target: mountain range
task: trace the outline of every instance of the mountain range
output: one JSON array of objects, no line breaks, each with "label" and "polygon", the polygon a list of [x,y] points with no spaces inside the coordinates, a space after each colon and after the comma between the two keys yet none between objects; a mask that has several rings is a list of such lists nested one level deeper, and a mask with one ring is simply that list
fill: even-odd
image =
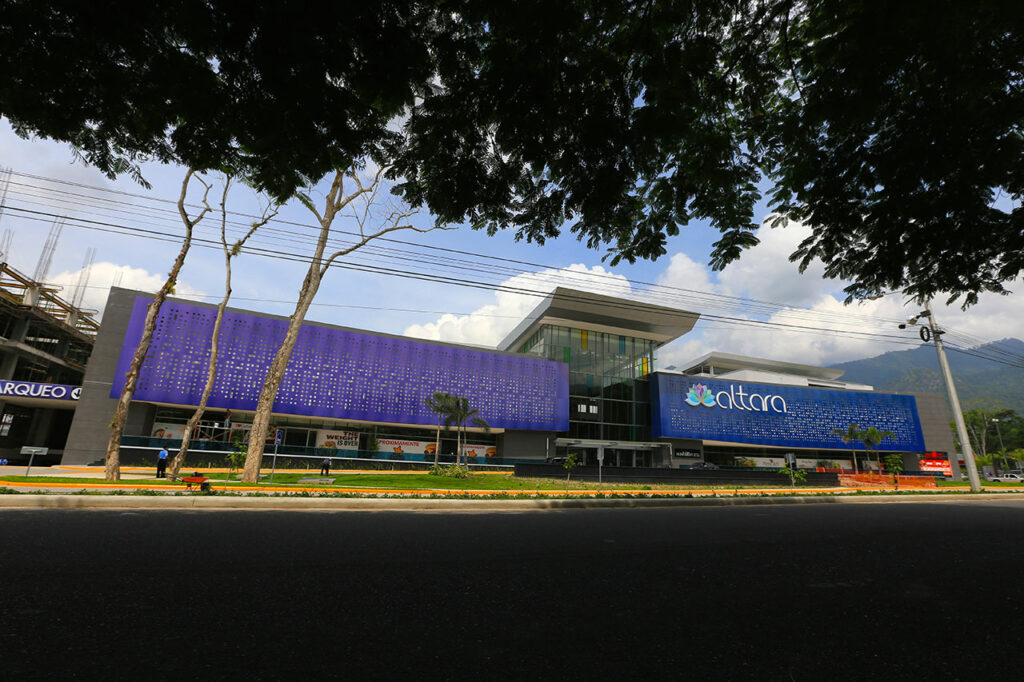
[{"label": "mountain range", "polygon": [[[961,351],[947,347],[947,355],[962,407],[966,411],[976,408],[997,409],[1006,408],[1015,410],[1019,415],[1024,415],[1024,340],[1011,338]],[[846,371],[840,380],[872,385],[877,390],[895,392],[945,392],[935,349],[930,343],[910,350],[888,352],[875,357],[832,365]]]}]

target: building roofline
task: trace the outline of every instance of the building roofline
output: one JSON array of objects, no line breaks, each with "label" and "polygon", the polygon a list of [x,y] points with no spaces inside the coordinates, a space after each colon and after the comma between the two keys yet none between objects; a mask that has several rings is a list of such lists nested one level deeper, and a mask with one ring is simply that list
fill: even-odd
[{"label": "building roofline", "polygon": [[547,296],[498,344],[498,348],[506,351],[517,347],[536,332],[542,325],[549,324],[631,336],[650,340],[661,346],[690,331],[699,318],[698,313],[627,299],[562,287],[558,287]]},{"label": "building roofline", "polygon": [[692,361],[679,364],[679,370],[683,373],[690,373],[703,366],[711,366],[728,370],[740,370],[745,369],[760,370],[830,380],[835,380],[844,374],[845,370],[811,365],[737,355],[716,351],[712,351]]}]

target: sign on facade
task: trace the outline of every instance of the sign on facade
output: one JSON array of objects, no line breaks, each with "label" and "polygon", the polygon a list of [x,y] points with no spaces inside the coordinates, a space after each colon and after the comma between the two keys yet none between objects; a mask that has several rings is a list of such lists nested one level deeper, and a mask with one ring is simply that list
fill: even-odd
[{"label": "sign on facade", "polygon": [[737,382],[656,373],[650,382],[652,406],[652,437],[657,438],[679,438],[772,446],[797,449],[850,449],[833,430],[845,431],[850,423],[894,432],[895,437],[886,440],[880,449],[915,452],[925,451],[922,429],[914,396]]},{"label": "sign on facade", "polygon": [[61,400],[72,400],[77,401],[80,397],[81,387],[77,386],[19,381],[0,381],[0,396],[9,397],[26,397]]}]

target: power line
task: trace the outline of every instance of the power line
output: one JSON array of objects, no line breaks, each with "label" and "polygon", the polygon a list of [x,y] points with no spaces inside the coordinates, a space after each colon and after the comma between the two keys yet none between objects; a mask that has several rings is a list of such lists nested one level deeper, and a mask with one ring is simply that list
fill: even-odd
[{"label": "power line", "polygon": [[[375,255],[386,253],[389,260],[398,260],[420,264],[433,263],[457,263],[471,272],[483,272],[491,276],[497,271],[516,276],[532,277],[541,280],[573,280],[604,279],[615,285],[624,283],[648,288],[640,293],[661,300],[669,299],[675,305],[679,299],[662,292],[671,291],[683,292],[732,310],[750,310],[756,314],[783,316],[799,320],[825,320],[838,317],[842,323],[851,323],[850,318],[863,319],[880,326],[886,322],[885,318],[879,318],[847,313],[830,313],[803,307],[700,291],[628,279],[614,274],[570,271],[554,266],[429,245],[415,244],[420,249],[463,255],[493,261],[538,267],[558,271],[557,274],[528,272],[505,267],[485,266],[462,259],[406,251],[396,254],[395,248],[386,250],[369,243],[363,250]],[[152,220],[172,222],[158,207],[141,206],[134,202],[121,201],[78,193],[67,193],[85,201],[75,202],[93,209],[110,210],[116,214],[136,215]],[[34,175],[13,172],[13,175],[139,199],[165,205],[177,205],[175,201],[93,186]],[[295,237],[308,241],[313,235],[293,231],[270,228],[272,232],[282,235],[283,241],[270,242],[266,240],[260,243],[295,243]],[[335,265],[344,269],[401,276],[386,269],[344,263]],[[87,221],[112,227],[114,233],[124,234],[128,231],[140,229],[101,221]],[[745,320],[746,323],[765,324],[773,326],[799,328],[810,330],[815,328],[798,325],[787,325],[778,322]],[[1007,357],[1017,359],[1019,355],[999,347],[997,343],[989,342],[993,347],[990,352]],[[105,209],[106,202],[141,209],[150,213],[142,213],[120,209]],[[835,331],[839,333],[895,338],[885,334],[849,330],[845,332]],[[317,226],[277,219],[275,222],[313,230]],[[308,258],[299,254],[289,253],[281,260],[293,260],[297,262],[308,262]],[[383,237],[379,241],[405,245],[414,244],[405,240]],[[12,181],[11,184],[46,192],[48,188]],[[497,291],[505,289],[498,285],[478,281],[474,284]],[[740,319],[703,312],[704,317],[728,319],[737,324]],[[179,238],[164,235],[158,240],[179,243]],[[228,211],[229,215],[256,218],[250,214]],[[269,255],[261,252],[267,249],[246,248],[257,255]],[[965,338],[971,337],[947,328],[951,334]],[[441,283],[460,284],[441,278],[431,278]],[[241,221],[231,221],[232,226],[249,226]],[[365,261],[375,262],[373,258],[368,258],[362,253],[359,257]],[[284,252],[275,251],[273,255],[280,257]],[[351,242],[335,242],[335,245],[351,244]],[[45,196],[29,195],[46,200]],[[47,212],[37,212],[44,215],[55,215]],[[154,234],[146,238],[159,239]],[[88,201],[101,202],[99,206]],[[433,261],[423,260],[432,257]],[[129,236],[141,236],[137,233]]]},{"label": "power line", "polygon": [[[362,265],[357,263],[343,263],[335,262],[330,267],[415,280],[436,282],[457,286],[514,293],[541,298],[549,296],[551,292],[435,275],[412,273]],[[122,234],[126,231],[157,241],[177,243],[178,239],[161,234],[157,231],[78,218],[70,218],[68,224],[75,227]],[[702,317],[745,326],[798,330],[813,330],[830,334],[829,330],[803,325],[748,319],[703,312]],[[612,308],[657,312],[689,319],[695,317],[695,313],[679,310],[668,310],[652,304],[636,301],[607,303],[607,307]],[[308,258],[299,254],[255,248],[247,245],[244,250],[255,254],[282,260],[308,263]],[[833,335],[881,339],[892,339],[903,340],[903,336],[851,330],[831,330]],[[33,215],[25,216],[29,219],[43,220],[51,214],[11,205],[10,210]],[[220,244],[208,239],[194,236],[192,242],[199,247],[221,249]],[[568,296],[568,300],[574,300],[573,296]],[[579,298],[580,303],[588,299]]]},{"label": "power line", "polygon": [[[805,307],[733,296],[635,280],[629,280],[613,273],[577,273],[582,278],[607,279],[619,284],[624,280],[631,285],[682,292],[705,299],[714,299],[720,302],[730,301],[759,308],[759,312],[765,312],[765,308],[791,315],[795,313],[809,313],[821,319],[840,318],[842,322],[854,317],[877,323],[883,318],[857,315],[848,311],[841,313],[830,313],[811,309]],[[418,244],[391,237],[382,237],[377,241],[405,245],[414,244],[421,249],[463,255],[501,262],[555,270],[562,270],[559,266],[507,258],[430,245]],[[117,194],[170,205],[176,205],[175,201],[119,191],[33,175],[16,173],[20,176],[98,191],[109,191]],[[319,226],[280,219],[273,222],[317,230]],[[278,230],[283,234],[293,237],[297,236],[308,239],[310,235],[284,230]],[[227,212],[232,215],[255,219],[260,216],[232,211]],[[335,230],[339,233],[356,234],[342,230]],[[380,249],[369,244],[367,249]],[[199,208],[198,204],[189,204],[194,208]],[[898,322],[894,318],[887,322]],[[522,274],[521,270],[514,274]]]}]

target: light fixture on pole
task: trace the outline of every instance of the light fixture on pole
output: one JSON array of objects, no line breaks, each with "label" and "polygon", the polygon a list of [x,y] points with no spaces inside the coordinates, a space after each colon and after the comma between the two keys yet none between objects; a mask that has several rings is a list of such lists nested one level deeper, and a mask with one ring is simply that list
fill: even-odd
[{"label": "light fixture on pole", "polygon": [[992,418],[992,422],[996,423],[997,434],[999,439],[1000,445],[1001,460],[1002,460],[1004,470],[1008,468],[1008,463],[1006,457],[1005,445],[1004,445],[999,425],[1000,420],[997,418]]},{"label": "light fixture on pole", "polygon": [[928,319],[928,327],[922,326],[919,332],[922,341],[927,343],[934,340],[940,367],[946,387],[950,405],[964,457],[967,472],[971,490],[975,492],[981,492],[981,483],[962,412],[952,374],[945,353],[941,337],[945,332],[938,328],[930,308],[930,300],[925,305],[925,310],[907,320],[906,324],[900,324],[898,328],[903,329],[917,324],[922,317]]}]

